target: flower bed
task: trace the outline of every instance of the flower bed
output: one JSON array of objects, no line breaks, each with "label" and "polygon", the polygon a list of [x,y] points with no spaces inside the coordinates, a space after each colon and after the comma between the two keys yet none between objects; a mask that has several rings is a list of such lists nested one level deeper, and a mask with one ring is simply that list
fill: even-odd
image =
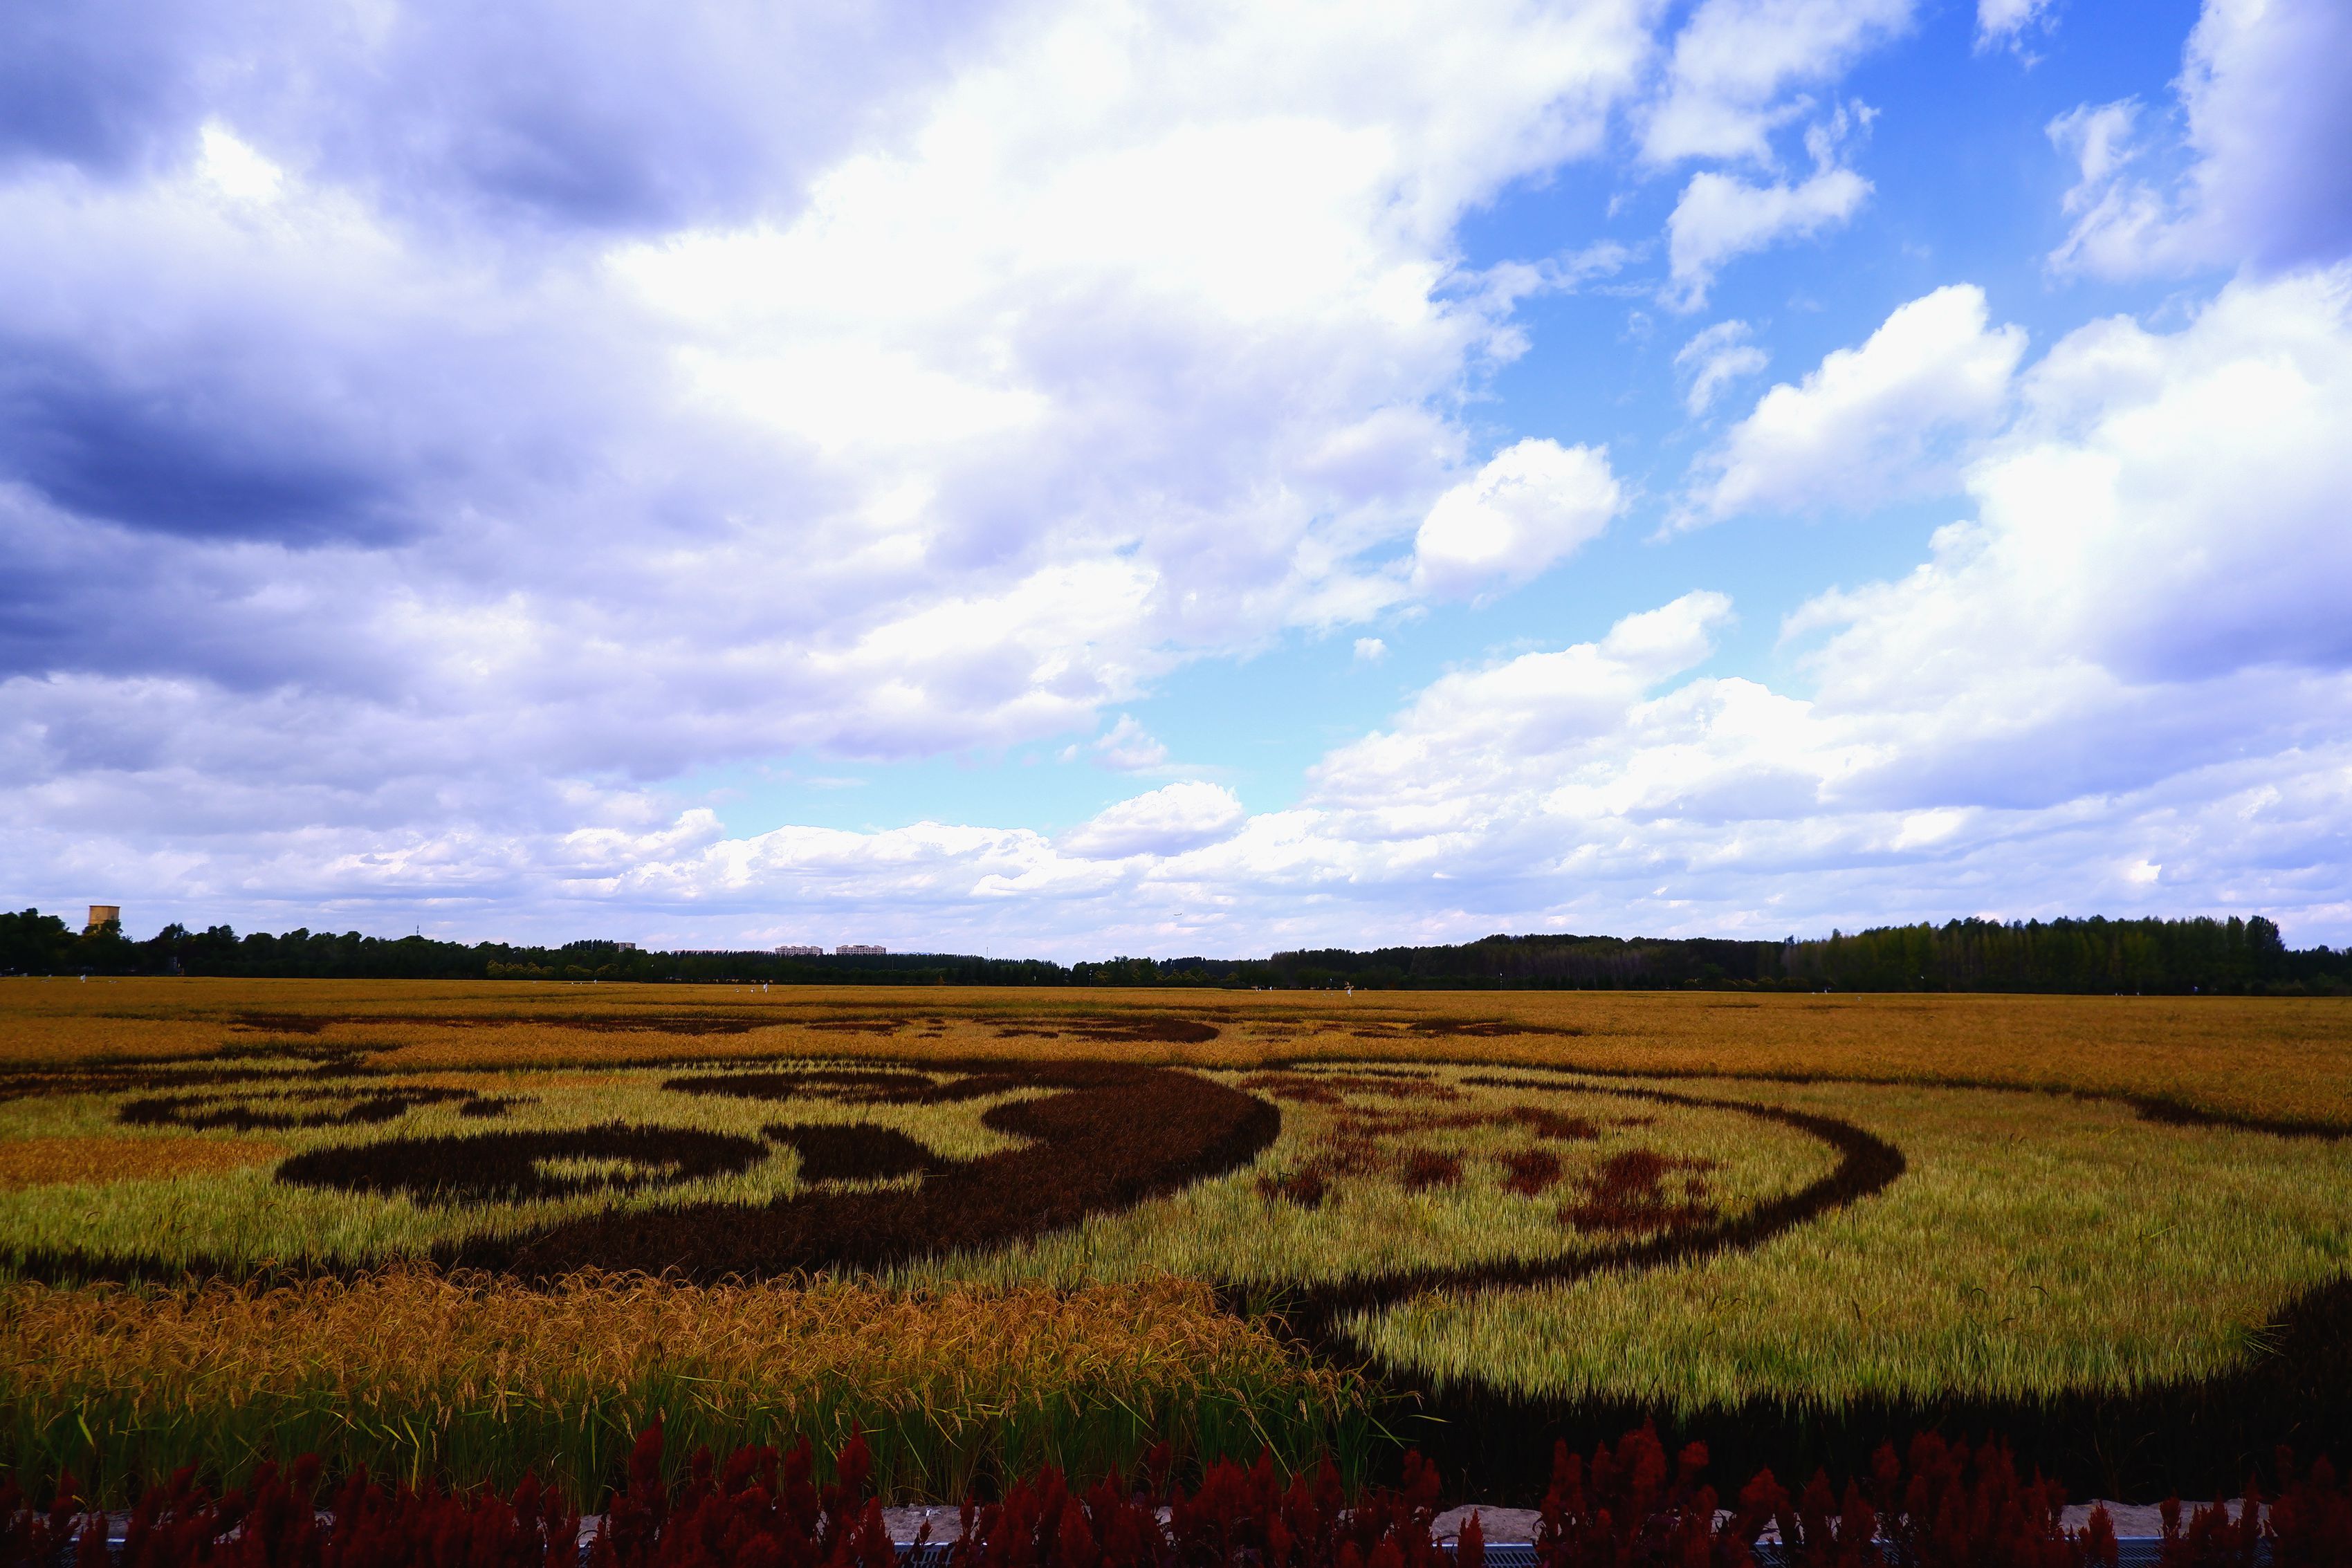
[{"label": "flower bed", "polygon": [[[184,1471],[146,1491],[114,1538],[106,1515],[82,1512],[68,1477],[46,1510],[31,1507],[12,1481],[0,1483],[0,1568],[65,1563],[127,1568],[897,1568],[903,1549],[886,1530],[863,1437],[851,1437],[821,1481],[811,1447],[741,1448],[721,1464],[698,1452],[677,1481],[664,1481],[657,1427],[638,1437],[625,1479],[590,1530],[564,1499],[529,1478],[510,1493],[384,1485],[359,1470],[320,1500],[316,1459],[259,1469],[249,1486],[215,1498]],[[1706,1450],[1694,1444],[1672,1459],[1646,1427],[1581,1458],[1559,1446],[1531,1552],[1538,1568],[1757,1568],[1760,1557],[1780,1568],[2116,1568],[2118,1543],[2103,1507],[2079,1530],[2063,1526],[2058,1488],[2018,1474],[2006,1448],[1916,1438],[1906,1457],[1883,1447],[1870,1471],[1836,1490],[1823,1474],[1792,1495],[1768,1469],[1749,1480],[1728,1510],[1704,1479]],[[1196,1490],[1170,1485],[1164,1449],[1131,1485],[1116,1475],[1076,1490],[1052,1468],[1014,1482],[994,1501],[964,1500],[946,1557],[952,1568],[1486,1568],[1486,1541],[1475,1514],[1448,1545],[1432,1534],[1442,1489],[1434,1468],[1407,1454],[1400,1484],[1349,1494],[1328,1461],[1285,1476],[1266,1454],[1250,1468],[1222,1460],[1206,1468]],[[2282,1455],[2283,1494],[2267,1505],[2252,1488],[2237,1508],[2165,1506],[2159,1568],[2340,1568],[2352,1559],[2352,1503],[2325,1459],[2300,1473]]]}]

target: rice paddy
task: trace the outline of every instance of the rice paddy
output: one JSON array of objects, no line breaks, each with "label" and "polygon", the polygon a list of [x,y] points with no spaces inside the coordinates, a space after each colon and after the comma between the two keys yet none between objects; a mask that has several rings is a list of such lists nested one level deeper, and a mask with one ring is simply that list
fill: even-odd
[{"label": "rice paddy", "polygon": [[[1842,1419],[1841,1412],[2032,1411],[2188,1396],[2235,1402],[2238,1424],[2308,1419],[2236,1393],[2352,1273],[2352,1008],[2322,1000],[1666,995],[992,992],[169,981],[89,985],[0,980],[0,1422],[15,1464],[125,1477],[196,1459],[226,1475],[289,1443],[394,1473],[499,1479],[531,1469],[593,1491],[650,1413],[720,1446],[868,1427],[895,1492],[940,1494],[1040,1459],[1097,1472],[1165,1437],[1192,1457],[1336,1446],[1361,1465],[1381,1430],[1507,1406],[1559,1427],[1588,1410],[1680,1421]],[[2323,1367],[2305,1379],[2313,1400],[2345,1402]]]}]

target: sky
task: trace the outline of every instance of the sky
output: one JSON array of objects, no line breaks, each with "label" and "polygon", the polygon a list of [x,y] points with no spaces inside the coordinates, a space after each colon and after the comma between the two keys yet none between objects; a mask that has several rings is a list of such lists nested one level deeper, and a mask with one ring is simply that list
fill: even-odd
[{"label": "sky", "polygon": [[2352,8],[2336,0],[1352,0],[1347,4],[458,5],[439,0],[27,0],[0,9],[0,884],[11,907],[121,904],[131,936],[178,923],[699,947],[841,943],[1066,958],[1460,941],[1499,931],[1767,937],[1948,917],[2268,914],[2295,946],[2352,941]]}]

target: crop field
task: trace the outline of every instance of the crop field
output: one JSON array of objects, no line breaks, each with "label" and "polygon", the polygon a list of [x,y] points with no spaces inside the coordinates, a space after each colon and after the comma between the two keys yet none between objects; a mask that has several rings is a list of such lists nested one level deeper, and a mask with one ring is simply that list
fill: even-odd
[{"label": "crop field", "polygon": [[2273,1442],[2342,1440],[2352,1361],[2352,1005],[2326,1000],[1563,993],[1238,993],[300,982],[0,980],[0,1464],[121,1480],[193,1461],[226,1476],[289,1445],[394,1475],[514,1481],[528,1469],[592,1495],[649,1420],[720,1448],[803,1431],[824,1448],[863,1427],[892,1492],[944,1494],[1045,1460],[1097,1474],[1165,1439],[1189,1459],[1332,1449],[1360,1469],[1402,1437],[1507,1490],[1488,1450],[1648,1418],[1730,1446],[1869,1444],[1909,1424],[1994,1426],[2088,1488],[2230,1485]]}]

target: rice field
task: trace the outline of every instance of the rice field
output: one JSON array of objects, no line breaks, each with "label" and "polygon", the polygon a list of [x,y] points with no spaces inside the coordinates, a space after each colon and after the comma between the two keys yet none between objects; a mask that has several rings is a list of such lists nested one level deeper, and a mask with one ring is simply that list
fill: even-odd
[{"label": "rice field", "polygon": [[549,1291],[411,1265],[298,1284],[192,1282],[167,1289],[14,1287],[0,1308],[0,1437],[19,1467],[110,1478],[163,1474],[198,1455],[232,1476],[273,1455],[306,1452],[413,1484],[456,1476],[511,1489],[527,1472],[587,1499],[625,1463],[637,1434],[658,1420],[679,1453],[809,1437],[828,1454],[862,1430],[885,1497],[954,1494],[1042,1466],[1097,1473],[1162,1440],[1192,1456],[1252,1455],[1266,1445],[1294,1464],[1329,1446],[1360,1464],[1368,1438],[1364,1393],[1347,1375],[1307,1364],[1262,1330],[1218,1310],[1206,1289],[1170,1279],[1071,1291],[963,1287],[912,1292],[847,1281],[699,1287],[639,1277],[576,1275]]},{"label": "rice field", "polygon": [[[2352,1008],[2336,1001],[2215,998],[986,991],[299,982],[0,980],[0,1424],[15,1465],[121,1479],[194,1459],[226,1476],[289,1444],[397,1475],[513,1479],[528,1469],[593,1492],[652,1415],[723,1448],[803,1430],[825,1447],[856,1422],[871,1430],[893,1493],[941,1495],[1042,1460],[1093,1474],[1164,1437],[1191,1458],[1334,1447],[1360,1467],[1390,1433],[1505,1408],[1570,1430],[1580,1410],[1681,1421],[1839,1421],[1842,1412],[2147,1410],[2134,1400],[2234,1402],[2240,1427],[2277,1415],[2246,1389],[2299,1333],[2333,1343],[2352,1249]],[[2305,1393],[2346,1405],[2321,1367]]]}]

